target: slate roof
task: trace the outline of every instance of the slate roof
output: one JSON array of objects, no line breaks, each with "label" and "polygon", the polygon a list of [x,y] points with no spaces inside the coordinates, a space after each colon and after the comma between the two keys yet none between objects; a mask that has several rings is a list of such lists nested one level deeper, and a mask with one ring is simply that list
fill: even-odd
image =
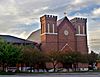
[{"label": "slate roof", "polygon": [[34,42],[20,38],[14,36],[6,35],[0,35],[0,38],[6,41],[6,42],[13,43],[28,43],[33,44],[31,43],[35,44],[35,42]]},{"label": "slate roof", "polygon": [[34,41],[38,43],[41,43],[41,29],[37,29],[39,30],[34,31],[28,36],[27,40]]},{"label": "slate roof", "polygon": [[39,30],[34,31],[29,35],[27,39],[31,38],[32,36],[33,38],[33,34],[38,33],[42,32],[41,31],[41,29],[37,29]]}]

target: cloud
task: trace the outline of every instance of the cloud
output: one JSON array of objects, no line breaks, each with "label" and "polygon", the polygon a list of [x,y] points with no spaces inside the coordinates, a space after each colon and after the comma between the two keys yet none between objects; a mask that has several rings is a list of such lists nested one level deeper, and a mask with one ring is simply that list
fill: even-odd
[{"label": "cloud", "polygon": [[97,9],[94,9],[92,13],[93,13],[93,15],[100,17],[100,8],[95,8]]},{"label": "cloud", "polygon": [[[18,37],[22,38],[27,36],[27,32],[25,31],[24,31],[18,35],[20,36]],[[27,39],[27,38],[26,37],[26,39]]]},{"label": "cloud", "polygon": [[[100,38],[99,33],[100,35],[100,5],[100,1],[98,0],[0,0],[0,34],[9,34],[20,37],[25,38],[33,31],[36,29],[40,28],[40,16],[44,15],[45,14],[53,14],[58,16],[58,18],[60,18],[64,17],[64,12],[67,12],[67,14],[69,18],[70,19],[77,16],[80,17],[86,17],[88,20],[87,25],[88,23],[88,32],[90,43],[92,43],[91,39],[96,39]],[[96,42],[92,42],[95,43],[95,46],[92,46],[92,48],[98,48],[99,46],[96,47]]]},{"label": "cloud", "polygon": [[82,3],[82,0],[73,0],[75,1],[71,4],[75,4],[74,5]]},{"label": "cloud", "polygon": [[99,52],[100,44],[100,27],[96,30],[90,31],[89,34],[89,45],[91,49],[92,50],[96,50],[94,51]]},{"label": "cloud", "polygon": [[[96,18],[96,16],[92,14],[92,12],[88,14],[86,13],[82,13],[84,14],[77,12],[79,13],[77,13],[73,16],[70,17],[72,18],[77,16],[78,17],[83,17],[87,18],[88,22],[87,20],[87,24],[88,38],[88,43],[90,50],[94,50],[95,52],[99,52],[100,42],[99,38],[100,40],[100,18],[99,20],[97,16]],[[94,18],[95,18],[95,19],[94,20]]]},{"label": "cloud", "polygon": [[42,12],[47,10],[48,8],[46,5],[45,7],[37,8],[39,9],[34,9],[33,12],[34,14]]}]

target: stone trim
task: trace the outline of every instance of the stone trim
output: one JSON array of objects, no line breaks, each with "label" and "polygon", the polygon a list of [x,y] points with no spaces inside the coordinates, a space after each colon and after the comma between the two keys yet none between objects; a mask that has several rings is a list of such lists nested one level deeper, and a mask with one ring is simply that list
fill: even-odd
[{"label": "stone trim", "polygon": [[76,34],[76,36],[86,36],[86,34]]},{"label": "stone trim", "polygon": [[57,35],[59,33],[42,33],[41,36],[46,34],[51,35],[52,34],[53,35]]}]

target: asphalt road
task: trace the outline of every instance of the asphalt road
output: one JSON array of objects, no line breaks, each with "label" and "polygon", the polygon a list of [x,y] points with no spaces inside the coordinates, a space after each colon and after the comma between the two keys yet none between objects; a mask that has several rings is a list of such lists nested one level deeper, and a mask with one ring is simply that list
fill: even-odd
[{"label": "asphalt road", "polygon": [[100,73],[92,74],[94,73],[89,74],[91,73],[87,74],[82,73],[84,74],[82,74],[78,73],[80,74],[76,73],[78,74],[37,74],[33,75],[35,74],[30,74],[18,75],[0,75],[0,77],[100,77]]}]

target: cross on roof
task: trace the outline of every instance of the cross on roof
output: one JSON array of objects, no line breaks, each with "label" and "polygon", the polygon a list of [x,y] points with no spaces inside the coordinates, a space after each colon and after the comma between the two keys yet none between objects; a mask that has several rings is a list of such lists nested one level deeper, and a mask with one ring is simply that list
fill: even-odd
[{"label": "cross on roof", "polygon": [[67,14],[65,11],[64,13],[65,17]]}]

